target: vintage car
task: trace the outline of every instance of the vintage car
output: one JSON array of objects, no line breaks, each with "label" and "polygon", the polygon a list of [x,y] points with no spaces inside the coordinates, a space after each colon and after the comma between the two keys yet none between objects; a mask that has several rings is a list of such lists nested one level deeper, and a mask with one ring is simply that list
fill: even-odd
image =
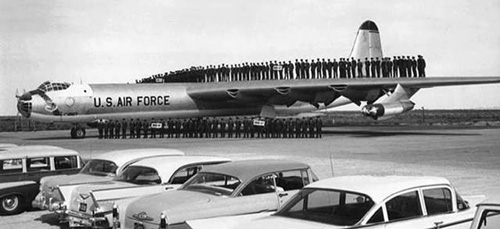
[{"label": "vintage car", "polygon": [[108,228],[119,221],[113,221],[113,211],[119,214],[119,209],[113,209],[113,206],[118,206],[125,211],[128,202],[129,203],[134,198],[139,196],[164,192],[176,189],[199,171],[206,166],[229,162],[230,159],[218,157],[206,156],[163,156],[143,159],[131,164],[111,181],[85,184],[83,185],[68,185],[60,186],[59,189],[73,189],[64,193],[71,193],[71,196],[62,198],[71,200],[68,206],[60,205],[59,210],[64,210],[68,217],[70,227],[79,227],[86,226]]},{"label": "vintage car", "polygon": [[31,207],[30,204],[37,194],[39,190],[39,183],[42,177],[60,174],[74,174],[79,172],[83,165],[82,160],[76,151],[53,146],[20,146],[8,148],[0,152],[0,200],[1,204],[0,209],[0,214],[14,214],[19,213]]},{"label": "vintage car", "polygon": [[470,229],[496,229],[500,228],[500,197],[496,196],[498,197],[493,198],[489,198],[477,205],[477,209]]},{"label": "vintage car", "polygon": [[[326,179],[312,184],[306,187],[293,197],[275,214],[245,221],[240,219],[219,218],[202,221],[189,222],[190,228],[257,228],[261,229],[292,228],[382,228],[386,229],[439,228],[469,228],[475,209],[470,207],[455,190],[448,180],[438,177],[391,176],[384,177],[367,176],[346,176]],[[482,197],[477,195],[473,200],[479,202]]]},{"label": "vintage car", "polygon": [[141,197],[130,203],[126,210],[125,220],[125,228],[145,229],[150,228],[167,228],[186,227],[185,220],[231,215],[247,214],[266,211],[276,211],[281,204],[304,186],[318,179],[307,164],[286,160],[268,160],[250,160],[236,161],[209,167],[198,173],[177,190]]},{"label": "vintage car", "polygon": [[[144,149],[138,149],[118,150],[105,153],[96,156],[89,160],[83,168],[78,174],[54,176],[46,177],[41,180],[38,194],[32,204],[33,207],[53,211],[52,206],[58,206],[61,200],[56,197],[56,193],[53,192],[59,185],[74,184],[82,184],[91,182],[108,181],[112,180],[115,175],[119,173],[130,164],[144,158],[163,156],[167,155],[174,156],[184,155],[184,153],[178,150],[173,149],[155,148],[146,148]],[[65,215],[60,215],[61,219],[65,218]],[[62,204],[67,206],[67,203]],[[55,205],[54,203],[59,203]]]}]

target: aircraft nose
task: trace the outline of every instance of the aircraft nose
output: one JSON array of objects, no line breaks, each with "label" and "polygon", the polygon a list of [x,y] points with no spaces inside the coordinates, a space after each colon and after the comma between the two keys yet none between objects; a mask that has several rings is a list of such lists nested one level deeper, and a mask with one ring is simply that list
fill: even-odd
[{"label": "aircraft nose", "polygon": [[25,93],[18,98],[17,108],[20,114],[24,117],[29,118],[31,114],[32,106],[32,101],[31,103],[32,98],[31,94],[28,92],[29,93]]}]

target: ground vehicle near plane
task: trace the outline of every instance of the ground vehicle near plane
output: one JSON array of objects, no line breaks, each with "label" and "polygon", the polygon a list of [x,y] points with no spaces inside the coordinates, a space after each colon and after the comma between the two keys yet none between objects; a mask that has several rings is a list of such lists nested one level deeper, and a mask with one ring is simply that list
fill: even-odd
[{"label": "ground vehicle near plane", "polygon": [[[62,197],[71,201],[66,205],[55,211],[64,210],[68,217],[70,227],[77,227],[86,226],[107,228],[113,225],[113,211],[119,214],[123,215],[128,203],[137,197],[145,195],[155,194],[177,189],[187,180],[205,167],[231,161],[226,158],[207,156],[159,156],[161,157],[148,158],[137,161],[126,168],[117,176],[111,181],[76,185],[62,186],[58,189],[72,189],[64,192],[72,195]],[[117,205],[121,208],[113,210],[113,205]]]},{"label": "ground vehicle near plane", "polygon": [[[48,81],[43,83],[36,89],[18,96],[17,110],[25,117],[42,122],[65,122],[75,124],[70,133],[73,138],[85,138],[85,125],[95,126],[98,120],[123,120],[138,119],[145,120],[173,118],[188,118],[218,116],[256,115],[273,118],[279,115],[295,115],[305,113],[312,115],[321,115],[336,107],[352,103],[361,106],[361,113],[375,119],[383,119],[412,110],[415,104],[409,99],[422,88],[444,86],[500,83],[500,77],[421,77],[417,78],[346,78],[312,79],[262,80],[222,82],[133,84],[74,84]],[[378,28],[373,21],[366,21],[360,26],[349,58],[359,59],[372,58],[383,58],[382,49]]]},{"label": "ground vehicle near plane", "polygon": [[[146,158],[170,155],[171,156],[175,156],[184,155],[184,153],[178,150],[159,148],[146,148],[144,149],[138,149],[118,150],[105,153],[96,156],[87,162],[86,164],[78,174],[45,177],[40,180],[39,192],[32,204],[33,207],[53,211],[52,206],[55,202],[59,205],[61,200],[55,190],[60,185],[73,184],[81,184],[85,183],[112,180],[115,175],[121,172],[125,168],[131,164],[141,159]],[[60,216],[64,219],[64,214]],[[68,202],[64,202],[65,206]]]},{"label": "ground vehicle near plane", "polygon": [[174,191],[142,197],[131,202],[126,210],[125,219],[125,228],[152,228],[185,226],[185,220],[205,218],[228,215],[248,214],[265,211],[275,211],[287,199],[301,188],[318,179],[307,164],[285,160],[245,160],[226,163],[209,167],[195,175],[180,188]]},{"label": "ground vehicle near plane", "polygon": [[470,229],[489,229],[500,228],[500,197],[490,198],[484,201],[477,205],[477,209]]},{"label": "ground vehicle near plane", "polygon": [[0,152],[0,212],[3,214],[16,214],[29,208],[32,201],[38,193],[40,180],[44,177],[59,174],[74,174],[79,172],[83,165],[83,162],[79,155],[76,151],[53,146],[43,146],[23,146],[13,147]]},{"label": "ground vehicle near plane", "polygon": [[[307,186],[291,199],[274,215],[255,219],[239,224],[237,228],[368,228],[463,228],[469,228],[475,208],[470,208],[468,204],[456,191],[447,179],[436,177],[389,176],[385,177],[365,176],[347,176],[325,179]],[[475,197],[474,201],[480,201],[481,197]],[[204,222],[206,227],[214,226]]]}]

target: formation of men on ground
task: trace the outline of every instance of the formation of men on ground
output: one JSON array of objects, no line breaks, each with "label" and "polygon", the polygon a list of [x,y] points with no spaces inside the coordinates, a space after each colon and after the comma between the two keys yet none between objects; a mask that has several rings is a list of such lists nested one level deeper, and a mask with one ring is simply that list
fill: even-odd
[{"label": "formation of men on ground", "polygon": [[99,139],[115,139],[164,138],[321,138],[323,122],[320,117],[312,118],[289,118],[261,119],[246,117],[231,117],[229,118],[200,118],[155,120],[126,119],[118,120],[100,121],[97,123]]},{"label": "formation of men on ground", "polygon": [[296,59],[294,64],[292,61],[272,61],[257,63],[248,63],[225,65],[227,64],[215,65],[210,65],[206,67],[194,67],[173,72],[167,72],[138,80],[135,83],[183,82],[223,82],[238,81],[261,80],[279,80],[302,79],[364,78],[383,78],[410,77],[425,77],[426,62],[420,54],[417,59],[413,56],[398,56],[382,58],[365,58],[364,60],[351,58],[340,58],[339,61],[323,58],[311,59],[311,61],[302,59]]}]

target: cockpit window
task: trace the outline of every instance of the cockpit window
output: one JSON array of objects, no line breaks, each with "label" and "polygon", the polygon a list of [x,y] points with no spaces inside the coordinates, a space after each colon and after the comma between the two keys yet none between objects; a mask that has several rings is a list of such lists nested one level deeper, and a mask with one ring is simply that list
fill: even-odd
[{"label": "cockpit window", "polygon": [[39,86],[38,89],[44,92],[53,91],[57,91],[67,89],[71,84],[64,82],[54,82],[46,81]]}]

